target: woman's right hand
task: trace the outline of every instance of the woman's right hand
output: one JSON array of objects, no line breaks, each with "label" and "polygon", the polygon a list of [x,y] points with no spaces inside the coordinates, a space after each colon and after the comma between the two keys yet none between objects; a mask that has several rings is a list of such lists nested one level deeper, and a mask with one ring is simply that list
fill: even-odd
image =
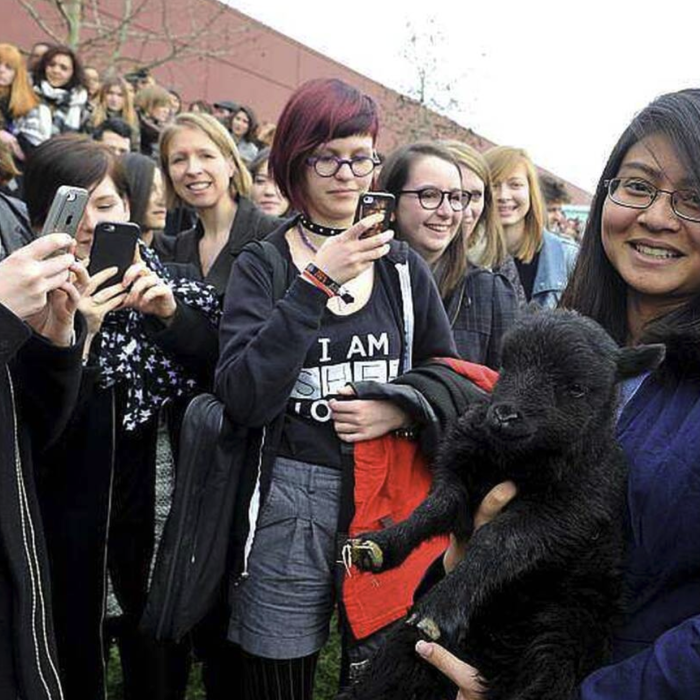
[{"label": "woman's right hand", "polygon": [[389,243],[394,237],[393,231],[388,230],[376,235],[365,238],[360,238],[366,231],[383,220],[383,214],[374,214],[363,219],[342,233],[336,236],[329,237],[318,250],[312,262],[333,280],[341,285],[357,277],[370,267],[372,263],[387,254],[390,248]]},{"label": "woman's right hand", "polygon": [[99,286],[118,273],[118,267],[109,267],[92,276],[78,304],[78,308],[86,320],[89,338],[96,335],[100,330],[106,315],[120,306],[124,300],[127,293],[121,282],[107,287],[96,292]]},{"label": "woman's right hand", "polygon": [[[506,481],[498,484],[487,493],[474,516],[474,532],[484,525],[492,521],[501,511],[517,494],[517,489],[513,481]],[[468,546],[468,542],[458,541],[454,536],[450,534],[450,543],[443,557],[443,563],[446,573],[450,573],[464,557]]]}]

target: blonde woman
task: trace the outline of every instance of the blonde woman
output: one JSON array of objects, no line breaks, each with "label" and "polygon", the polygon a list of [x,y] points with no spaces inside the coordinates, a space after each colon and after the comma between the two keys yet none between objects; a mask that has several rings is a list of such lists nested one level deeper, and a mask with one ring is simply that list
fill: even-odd
[{"label": "blonde woman", "polygon": [[160,143],[160,159],[166,190],[166,202],[169,210],[184,206],[192,207],[198,215],[197,225],[192,229],[181,233],[174,239],[170,260],[189,267],[188,276],[205,281],[215,287],[222,298],[225,292],[231,267],[237,254],[247,242],[263,237],[279,226],[281,220],[263,213],[249,199],[252,184],[251,177],[239,154],[232,135],[211,115],[193,112],[180,114],[163,131]]},{"label": "blonde woman", "polygon": [[509,253],[513,256],[527,300],[551,309],[557,305],[574,265],[578,251],[578,246],[545,230],[545,208],[534,163],[523,149],[500,146],[489,150],[484,154],[493,179],[496,204]]},{"label": "blonde woman", "polygon": [[140,137],[140,130],[139,119],[134,104],[133,96],[125,80],[120,77],[113,77],[105,80],[100,88],[88,130],[91,131],[95,129],[108,119],[117,118],[128,124],[132,131],[131,142],[132,150],[139,151]]},{"label": "blonde woman", "polygon": [[470,201],[464,212],[462,225],[466,239],[468,260],[473,264],[501,274],[511,283],[519,305],[523,306],[527,303],[514,260],[508,251],[495,202],[492,180],[488,165],[483,155],[470,145],[457,141],[445,141],[441,143],[457,161],[461,173],[464,190],[470,193]]}]

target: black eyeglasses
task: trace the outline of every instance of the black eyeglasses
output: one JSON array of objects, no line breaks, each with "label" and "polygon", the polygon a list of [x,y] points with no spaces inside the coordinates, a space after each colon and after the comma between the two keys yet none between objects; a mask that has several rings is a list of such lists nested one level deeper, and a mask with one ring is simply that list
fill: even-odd
[{"label": "black eyeglasses", "polygon": [[306,159],[307,165],[312,166],[317,174],[322,177],[331,177],[335,176],[343,165],[347,164],[350,168],[352,173],[357,177],[364,177],[372,173],[376,166],[381,163],[376,157],[370,156],[359,156],[349,159],[343,159],[336,156],[311,156]]},{"label": "black eyeglasses", "polygon": [[471,199],[471,192],[460,190],[442,191],[433,187],[427,187],[419,190],[402,190],[397,194],[410,194],[417,195],[421,206],[427,210],[437,210],[446,198],[453,211],[463,211],[468,205]]},{"label": "black eyeglasses", "polygon": [[607,179],[603,184],[607,187],[608,195],[613,202],[622,206],[637,209],[647,209],[652,205],[660,193],[666,194],[671,197],[671,208],[678,217],[693,222],[700,222],[700,192],[689,189],[670,191],[658,188],[642,178],[634,177]]}]

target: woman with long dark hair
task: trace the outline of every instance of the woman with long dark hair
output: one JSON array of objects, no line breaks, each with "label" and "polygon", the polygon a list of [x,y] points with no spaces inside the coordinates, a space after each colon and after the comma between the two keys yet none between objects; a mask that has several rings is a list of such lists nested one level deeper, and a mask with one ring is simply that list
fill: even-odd
[{"label": "woman with long dark hair", "polygon": [[[560,303],[594,319],[621,345],[664,342],[667,356],[657,370],[623,383],[616,435],[626,454],[629,466],[624,609],[614,635],[611,663],[587,677],[576,695],[584,700],[695,699],[700,682],[700,658],[697,651],[700,634],[700,555],[695,544],[700,536],[700,456],[700,168],[700,90],[691,89],[661,96],[636,115],[616,144],[598,182],[578,261]],[[419,643],[421,654],[452,677],[464,698],[481,698],[477,672],[433,644]]]},{"label": "woman with long dark hair", "polygon": [[395,215],[397,235],[419,253],[431,268],[452,327],[459,354],[463,359],[495,368],[500,366],[500,344],[503,333],[513,324],[517,309],[515,294],[506,279],[483,268],[470,264],[468,258],[470,230],[463,225],[463,215],[469,208],[472,192],[463,188],[459,163],[445,147],[435,143],[426,142],[407,145],[390,154],[383,166],[379,181],[379,187],[395,196],[397,204]]},{"label": "woman with long dark hair", "polygon": [[343,499],[351,498],[343,458],[350,444],[409,426],[408,414],[389,401],[359,401],[345,384],[363,378],[387,382],[416,364],[436,356],[455,356],[455,347],[439,296],[426,264],[405,245],[392,243],[391,231],[362,237],[380,217],[368,217],[352,225],[360,195],[369,189],[376,164],[377,107],[371,98],[339,80],[314,80],[301,86],[291,97],[280,118],[269,162],[278,187],[300,215],[283,225],[268,238],[286,264],[286,294],[277,298],[272,270],[253,250],[244,251],[236,262],[226,295],[216,387],[234,422],[253,428],[274,425],[259,466],[260,484],[250,503],[250,531],[233,536],[237,546],[229,640],[242,648],[245,698],[311,698],[318,652],[325,641],[334,604],[334,579],[337,564],[336,538]]},{"label": "woman with long dark hair", "polygon": [[258,153],[258,147],[255,142],[255,136],[257,131],[258,125],[257,117],[251,108],[242,104],[233,115],[231,122],[231,133],[237,145],[241,157],[247,163],[251,162]]},{"label": "woman with long dark hair", "polygon": [[50,121],[51,135],[79,131],[84,121],[84,113],[88,98],[82,64],[77,54],[68,46],[52,46],[42,57],[35,72],[35,91],[40,99],[49,109],[51,117]]},{"label": "woman with long dark hair", "polygon": [[[67,696],[91,700],[104,694],[105,646],[103,642],[104,601],[107,569],[125,616],[124,633],[120,635],[121,659],[130,693],[145,693],[141,697],[156,697],[144,680],[158,668],[136,629],[145,601],[153,542],[152,530],[156,421],[160,409],[168,399],[197,393],[196,374],[189,372],[180,360],[186,354],[163,350],[150,324],[166,329],[184,322],[193,336],[198,334],[193,318],[215,327],[218,305],[214,292],[189,281],[172,280],[153,252],[141,245],[137,256],[121,281],[113,279],[116,267],[93,274],[78,304],[87,325],[82,390],[69,426],[53,448],[41,455],[39,488],[42,516],[46,524],[60,673]],[[97,224],[129,221],[128,187],[122,167],[108,149],[84,136],[68,134],[52,138],[35,150],[25,173],[25,193],[32,226],[40,231],[59,185],[85,187],[91,195],[76,233],[76,255],[81,261],[90,257]]]}]

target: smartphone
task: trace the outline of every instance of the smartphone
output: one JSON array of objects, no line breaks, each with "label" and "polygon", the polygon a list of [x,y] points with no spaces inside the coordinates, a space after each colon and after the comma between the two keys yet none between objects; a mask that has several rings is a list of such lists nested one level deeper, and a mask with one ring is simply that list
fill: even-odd
[{"label": "smartphone", "polygon": [[360,237],[365,238],[376,235],[389,228],[391,224],[391,220],[395,206],[395,196],[389,193],[367,192],[360,196],[354,219],[355,223],[368,216],[379,213],[383,214],[383,220],[369,229]]},{"label": "smartphone", "polygon": [[99,286],[97,290],[113,285],[121,281],[125,273],[133,262],[137,243],[140,236],[140,228],[136,223],[122,222],[100,222],[95,227],[88,270],[91,276],[109,267],[117,267],[118,271],[114,276]]},{"label": "smartphone", "polygon": [[74,238],[89,198],[89,192],[82,188],[63,185],[59,187],[54,197],[42,230],[42,236],[57,232],[66,233]]}]

